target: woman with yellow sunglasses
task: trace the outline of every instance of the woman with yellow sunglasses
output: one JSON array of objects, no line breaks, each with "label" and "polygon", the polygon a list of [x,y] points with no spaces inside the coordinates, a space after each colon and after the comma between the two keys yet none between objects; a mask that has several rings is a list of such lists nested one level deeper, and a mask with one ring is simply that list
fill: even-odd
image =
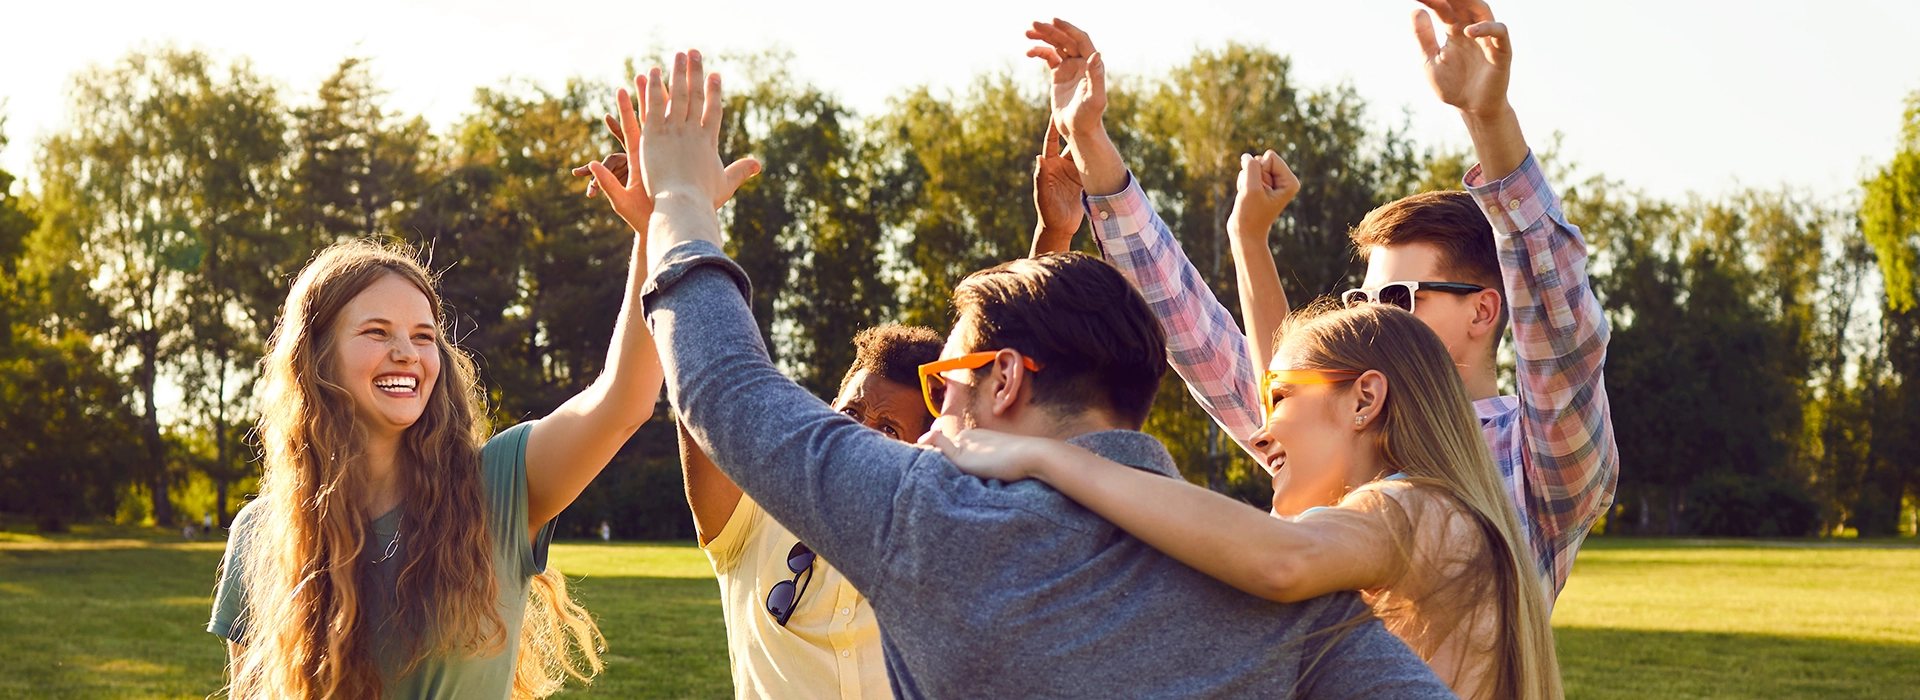
[{"label": "woman with yellow sunglasses", "polygon": [[1465,388],[1441,341],[1426,325],[1405,311],[1377,303],[1353,308],[1298,314],[1286,322],[1266,382],[1267,422],[1252,441],[1275,483],[1271,515],[1206,489],[1120,465],[1063,442],[976,430],[930,434],[930,440],[963,470],[978,477],[1004,480],[1039,479],[1172,557],[1248,593],[1279,601],[1297,601],[1340,590],[1360,590],[1373,611],[1464,698],[1559,698],[1561,691],[1543,580],[1529,560],[1519,521],[1477,426]]}]

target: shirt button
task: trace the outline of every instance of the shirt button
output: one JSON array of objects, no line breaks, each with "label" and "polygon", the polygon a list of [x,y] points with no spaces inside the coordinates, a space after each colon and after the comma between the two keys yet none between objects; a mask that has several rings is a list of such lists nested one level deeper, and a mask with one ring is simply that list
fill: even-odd
[{"label": "shirt button", "polygon": [[842,615],[850,615],[852,609],[848,608],[844,608],[840,611]]},{"label": "shirt button", "polygon": [[1099,219],[1104,221],[1109,219],[1110,215],[1108,211],[1102,210],[1096,213]]},{"label": "shirt button", "polygon": [[842,653],[843,658],[850,657],[852,651],[848,650],[843,650]]},{"label": "shirt button", "polygon": [[1517,211],[1521,206],[1521,201],[1518,199],[1513,199],[1508,202],[1508,207],[1509,211]]}]

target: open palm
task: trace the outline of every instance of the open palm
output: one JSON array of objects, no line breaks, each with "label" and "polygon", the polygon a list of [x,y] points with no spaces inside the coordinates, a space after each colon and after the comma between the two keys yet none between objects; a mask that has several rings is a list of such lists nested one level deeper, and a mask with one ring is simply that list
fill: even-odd
[{"label": "open palm", "polygon": [[1489,7],[1480,0],[1419,0],[1446,26],[1447,40],[1444,46],[1438,42],[1432,20],[1426,11],[1416,11],[1414,18],[1415,34],[1425,57],[1425,68],[1430,84],[1442,101],[1468,113],[1486,115],[1506,108],[1512,52],[1505,25],[1495,21]]}]

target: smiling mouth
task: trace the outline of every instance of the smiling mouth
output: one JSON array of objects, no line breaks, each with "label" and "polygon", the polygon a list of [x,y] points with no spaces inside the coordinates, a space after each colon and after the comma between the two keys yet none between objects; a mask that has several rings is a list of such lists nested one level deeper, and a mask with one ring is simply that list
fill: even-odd
[{"label": "smiling mouth", "polygon": [[414,377],[405,375],[383,375],[374,379],[374,387],[382,393],[393,397],[408,398],[417,396],[418,379]]}]

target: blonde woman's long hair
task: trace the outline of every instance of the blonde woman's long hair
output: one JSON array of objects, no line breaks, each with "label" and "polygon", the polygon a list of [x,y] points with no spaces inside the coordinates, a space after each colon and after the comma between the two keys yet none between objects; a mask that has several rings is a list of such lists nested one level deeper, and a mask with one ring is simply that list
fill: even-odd
[{"label": "blonde woman's long hair", "polygon": [[[431,276],[406,249],[357,240],[328,247],[304,268],[294,284],[264,359],[259,430],[265,467],[243,567],[245,641],[230,664],[230,696],[237,698],[369,698],[381,696],[384,682],[373,652],[372,631],[379,622],[363,614],[364,596],[371,595],[371,567],[360,555],[369,532],[361,504],[366,502],[365,431],[355,418],[351,396],[334,376],[333,325],[344,306],[373,283],[390,275],[411,283],[436,311],[442,308]],[[489,432],[472,361],[440,333],[434,334],[443,368],[420,418],[403,432],[398,472],[406,508],[406,538],[393,604],[393,621],[406,653],[402,676],[428,657],[453,654],[490,655],[505,651],[507,627],[499,612],[493,545],[482,497],[480,448]],[[603,667],[598,656],[603,639],[587,612],[568,597],[564,577],[550,567],[534,579],[517,652],[514,697],[541,697],[555,692],[568,676],[587,681]]]},{"label": "blonde woman's long hair", "polygon": [[1443,343],[1424,322],[1398,308],[1373,303],[1343,310],[1323,301],[1289,318],[1277,338],[1297,367],[1356,371],[1377,370],[1386,377],[1390,392],[1373,428],[1377,449],[1390,470],[1405,474],[1414,487],[1437,490],[1463,506],[1485,537],[1499,570],[1494,588],[1504,624],[1494,648],[1496,662],[1491,697],[1555,700],[1563,697],[1544,582],[1532,561],[1519,518],[1497,473],[1463,383]]}]

